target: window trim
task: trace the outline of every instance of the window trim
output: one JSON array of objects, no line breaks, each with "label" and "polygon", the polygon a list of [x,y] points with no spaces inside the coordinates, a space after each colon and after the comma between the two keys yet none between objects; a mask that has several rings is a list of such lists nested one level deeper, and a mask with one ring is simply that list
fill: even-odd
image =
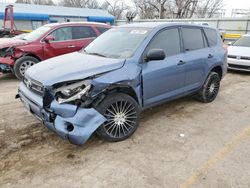
[{"label": "window trim", "polygon": [[[207,41],[208,47],[212,48],[213,47],[217,46],[219,41],[218,40],[218,34],[216,30],[212,28],[203,28],[203,30],[205,37]],[[216,45],[212,46],[214,45],[210,45],[210,43],[208,39],[207,35],[205,31],[205,29],[212,30],[214,30],[216,34]]]},{"label": "window trim", "polygon": [[146,63],[144,56],[145,58],[145,54],[148,48],[151,43],[159,33],[163,32],[167,30],[173,29],[177,29],[178,31],[179,38],[180,48],[180,53],[169,56],[166,56],[166,58],[169,57],[181,54],[183,53],[182,47],[183,45],[181,37],[181,33],[180,30],[181,26],[168,26],[170,27],[166,27],[161,29],[155,33],[155,34],[150,40],[147,45],[144,49],[142,54],[139,60],[139,63]]},{"label": "window trim", "polygon": [[[70,25],[72,26],[62,26],[54,28],[50,31],[48,31],[48,32],[45,36],[41,38],[40,43],[42,44],[46,43],[44,40],[47,36],[52,35],[50,34],[57,30],[62,28],[69,27],[80,27],[77,25],[73,25],[75,26]],[[86,26],[89,27],[93,30],[94,34],[95,32],[96,37],[83,38],[79,39],[64,40],[62,41],[51,41],[50,43],[66,42],[71,42],[83,40],[90,39],[94,39],[98,36],[94,29],[90,26]]]},{"label": "window trim", "polygon": [[[207,45],[206,47],[205,42],[206,38],[203,37],[205,37],[203,29],[203,27],[193,26],[181,26],[181,33],[182,39],[183,49],[183,53],[192,52],[192,51],[201,50],[209,47],[209,43],[207,41]],[[203,48],[192,50],[185,50],[184,41],[183,33],[183,29],[186,29],[184,28],[193,29],[199,29],[201,31],[203,44]]]}]

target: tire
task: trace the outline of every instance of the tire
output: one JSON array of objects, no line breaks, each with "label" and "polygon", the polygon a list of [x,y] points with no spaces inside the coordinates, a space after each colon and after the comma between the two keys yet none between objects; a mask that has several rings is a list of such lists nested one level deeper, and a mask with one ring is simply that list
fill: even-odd
[{"label": "tire", "polygon": [[195,99],[201,102],[205,103],[209,103],[213,101],[214,101],[218,94],[220,87],[220,79],[221,81],[219,74],[215,72],[211,72],[208,76],[204,84],[200,90],[200,92],[199,90],[195,96]]},{"label": "tire", "polygon": [[33,57],[29,56],[26,56],[22,57],[16,60],[14,66],[14,73],[16,77],[20,80],[22,80],[25,72],[28,68],[39,62],[39,60]]},{"label": "tire", "polygon": [[107,118],[107,121],[99,127],[96,131],[98,135],[106,140],[113,142],[116,142],[124,140],[131,136],[135,131],[139,125],[140,109],[138,104],[133,98],[126,94],[118,93],[108,95],[96,108],[97,110],[98,111]]}]

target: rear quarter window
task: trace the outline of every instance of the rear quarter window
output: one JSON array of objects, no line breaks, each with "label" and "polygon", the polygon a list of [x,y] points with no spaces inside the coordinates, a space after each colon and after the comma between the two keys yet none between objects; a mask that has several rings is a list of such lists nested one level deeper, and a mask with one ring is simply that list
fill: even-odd
[{"label": "rear quarter window", "polygon": [[185,51],[189,51],[196,50],[204,48],[204,40],[202,30],[199,28],[182,28],[182,32],[184,47]]},{"label": "rear quarter window", "polygon": [[101,34],[105,32],[111,28],[101,27],[96,27],[97,29]]},{"label": "rear quarter window", "polygon": [[218,42],[217,37],[218,39],[217,35],[217,31],[213,29],[205,28],[204,27],[204,31],[206,36],[208,40],[209,46],[216,46]]},{"label": "rear quarter window", "polygon": [[87,26],[76,26],[72,27],[72,33],[73,39],[80,39],[89,38],[96,37],[96,34],[91,27]]}]

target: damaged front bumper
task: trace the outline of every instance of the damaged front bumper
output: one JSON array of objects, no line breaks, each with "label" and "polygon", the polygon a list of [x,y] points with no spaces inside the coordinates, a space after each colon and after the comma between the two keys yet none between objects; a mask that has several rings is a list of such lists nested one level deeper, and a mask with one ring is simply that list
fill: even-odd
[{"label": "damaged front bumper", "polygon": [[43,108],[43,100],[40,95],[33,92],[27,88],[22,81],[19,86],[19,90],[18,93],[21,100],[24,104],[27,109],[40,120],[42,121],[45,126],[56,133],[61,137],[68,140],[72,143],[77,145],[81,145],[85,143],[96,129],[106,121],[106,118],[98,112],[93,108],[81,108],[74,105],[68,104],[60,104],[54,99],[51,104],[49,109]]}]

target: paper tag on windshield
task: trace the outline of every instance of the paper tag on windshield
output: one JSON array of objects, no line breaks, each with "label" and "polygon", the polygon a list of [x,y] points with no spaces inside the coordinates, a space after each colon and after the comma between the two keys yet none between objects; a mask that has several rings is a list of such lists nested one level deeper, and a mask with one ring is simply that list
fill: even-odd
[{"label": "paper tag on windshield", "polygon": [[147,30],[132,30],[131,29],[130,34],[139,34],[143,35],[147,33]]}]

